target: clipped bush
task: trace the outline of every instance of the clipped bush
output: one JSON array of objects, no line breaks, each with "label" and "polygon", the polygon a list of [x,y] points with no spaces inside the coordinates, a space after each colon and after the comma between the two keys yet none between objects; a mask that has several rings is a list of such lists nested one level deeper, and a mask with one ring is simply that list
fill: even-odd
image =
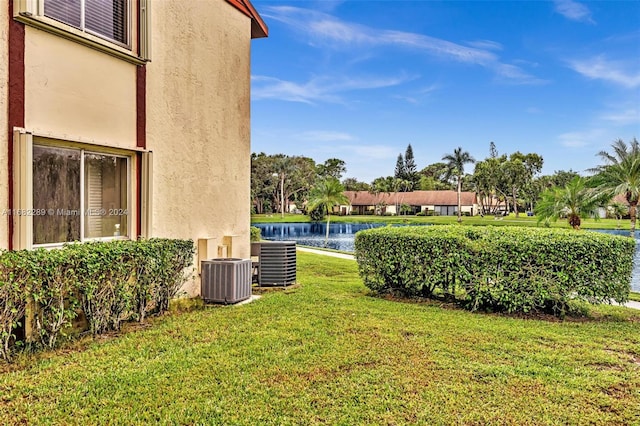
[{"label": "clipped bush", "polygon": [[251,226],[250,231],[250,242],[257,242],[261,241],[262,237],[261,236],[261,232],[260,228],[253,226]]},{"label": "clipped bush", "polygon": [[0,251],[0,357],[9,360],[15,339],[15,330],[27,314],[28,306],[32,306],[34,336],[43,347],[54,347],[59,337],[67,335],[75,318],[83,312],[90,331],[95,335],[120,328],[122,321],[137,319],[142,322],[148,314],[165,312],[169,306],[169,302],[177,293],[188,277],[187,269],[192,263],[195,249],[192,240],[151,239],[138,241],[116,241],[66,245],[59,249],[49,250],[40,249],[31,251]]},{"label": "clipped bush", "polygon": [[407,295],[433,297],[437,294],[458,295],[458,300],[469,309],[511,312],[548,311],[563,316],[570,300],[576,298],[598,303],[608,302],[612,299],[622,303],[628,299],[635,243],[633,239],[592,232],[553,229],[492,227],[431,226],[424,227],[380,228],[356,233],[355,247],[360,273],[367,287],[379,292],[399,291]]},{"label": "clipped bush", "polygon": [[15,329],[22,325],[20,321],[25,316],[28,303],[35,286],[33,270],[38,267],[37,263],[30,252],[24,251],[4,251],[0,256],[0,356],[4,359],[10,359],[15,336]]}]

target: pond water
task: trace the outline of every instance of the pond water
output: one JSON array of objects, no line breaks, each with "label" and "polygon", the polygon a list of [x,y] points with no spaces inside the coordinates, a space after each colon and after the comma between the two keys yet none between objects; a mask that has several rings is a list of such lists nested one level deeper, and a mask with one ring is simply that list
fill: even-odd
[{"label": "pond water", "polygon": [[290,241],[296,241],[297,244],[315,247],[324,247],[349,252],[354,252],[354,237],[355,233],[361,230],[385,226],[387,225],[383,223],[331,223],[329,226],[329,238],[325,246],[326,223],[317,222],[313,223],[251,224],[261,229],[262,236],[265,240]]},{"label": "pond water", "polygon": [[[635,236],[636,246],[636,250],[634,256],[634,266],[632,274],[631,289],[636,292],[640,292],[640,232],[636,230]],[[629,231],[617,230],[594,230],[594,231],[623,236],[629,236]]]},{"label": "pond water", "polygon": [[[325,243],[326,223],[317,223],[273,223],[265,224],[257,223],[252,225],[261,229],[262,237],[266,240],[289,241],[296,241],[297,244],[315,247],[324,247],[349,252],[354,252],[354,234],[360,230],[386,226],[384,223],[330,223],[329,238],[326,247]],[[633,291],[640,292],[640,232],[636,232],[636,251],[634,259],[634,268],[631,285]],[[593,230],[599,232],[627,236],[629,231],[615,230]]]}]

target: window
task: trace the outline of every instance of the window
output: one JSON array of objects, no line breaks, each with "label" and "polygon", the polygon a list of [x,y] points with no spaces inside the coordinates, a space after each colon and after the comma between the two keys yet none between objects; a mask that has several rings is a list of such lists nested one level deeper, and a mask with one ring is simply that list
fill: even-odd
[{"label": "window", "polygon": [[143,65],[150,60],[151,43],[150,30],[150,0],[15,0],[14,5],[14,19],[26,24],[104,52],[137,65]]},{"label": "window", "polygon": [[129,45],[128,0],[44,0],[44,16],[51,18],[84,31],[89,32],[124,45]]},{"label": "window", "polygon": [[83,241],[93,239],[109,239],[129,236],[130,212],[130,157],[93,152],[80,149],[33,144],[32,188],[33,201],[33,245],[56,244],[72,241]]}]

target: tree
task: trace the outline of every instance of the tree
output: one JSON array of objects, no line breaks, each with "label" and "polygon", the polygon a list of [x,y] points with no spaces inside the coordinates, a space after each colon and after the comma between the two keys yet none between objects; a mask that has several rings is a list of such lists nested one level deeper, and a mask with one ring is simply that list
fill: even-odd
[{"label": "tree", "polygon": [[420,179],[419,187],[423,190],[446,190],[454,188],[448,180],[447,171],[447,165],[441,161],[427,166],[419,172]]},{"label": "tree", "polygon": [[498,156],[498,152],[495,144],[492,140],[490,143],[490,158],[497,158]]},{"label": "tree", "polygon": [[355,178],[347,178],[342,181],[342,183],[346,191],[369,191],[371,187],[368,183],[359,181]]},{"label": "tree", "polygon": [[602,203],[602,198],[593,189],[588,187],[586,179],[576,176],[563,187],[555,187],[545,190],[541,195],[541,197],[536,206],[535,213],[538,218],[538,222],[551,220],[555,221],[560,217],[566,215],[569,224],[573,229],[580,230],[581,218],[598,217],[598,209]]},{"label": "tree", "polygon": [[505,155],[498,157],[491,157],[476,163],[474,172],[472,179],[475,184],[475,189],[478,194],[481,207],[484,213],[496,213],[500,204],[495,201],[500,198],[504,199],[504,196],[500,197],[499,194],[502,194],[500,184],[503,180],[501,176],[501,165],[508,160]]},{"label": "tree", "polygon": [[318,182],[311,191],[307,207],[309,212],[319,208],[326,209],[327,214],[327,218],[325,242],[325,247],[328,241],[331,212],[335,205],[345,204],[350,202],[344,194],[344,188],[337,178],[329,177]]},{"label": "tree", "polygon": [[321,178],[333,177],[339,180],[346,171],[346,166],[344,161],[336,158],[327,159],[323,164],[316,165],[317,173]]},{"label": "tree", "polygon": [[617,224],[618,230],[621,226],[621,222],[620,224],[622,218],[629,213],[629,208],[622,203],[618,202],[613,202],[608,208],[608,213],[615,217],[618,222]]},{"label": "tree", "polygon": [[630,230],[631,236],[634,236],[635,232],[638,201],[640,197],[640,145],[635,137],[629,144],[625,143],[622,139],[619,139],[612,144],[613,154],[603,151],[596,154],[606,163],[591,170],[597,174],[593,178],[593,182],[598,191],[604,196],[611,200],[615,195],[623,194],[629,205],[629,212],[631,225]]},{"label": "tree", "polygon": [[300,203],[306,199],[309,190],[317,178],[315,161],[311,158],[299,156],[288,156],[283,154],[269,155],[261,154],[252,154],[251,175],[251,193],[256,212],[261,213],[268,210],[285,212],[288,202],[293,200]]},{"label": "tree", "polygon": [[574,178],[580,175],[571,169],[567,171],[562,170],[554,171],[554,174],[550,176],[551,183],[556,186],[563,187]]},{"label": "tree", "polygon": [[405,163],[402,154],[398,154],[398,155],[394,172],[394,178],[397,179],[404,179],[406,175]]},{"label": "tree", "polygon": [[[400,206],[404,198],[404,193],[409,191],[410,187],[412,185],[410,181],[403,179],[394,179],[392,188],[395,195],[395,204],[396,214],[401,214]],[[402,197],[401,195],[402,192]]]},{"label": "tree", "polygon": [[517,218],[519,216],[518,203],[518,196],[532,181],[535,174],[539,173],[542,167],[543,161],[542,157],[537,154],[523,154],[519,152],[515,152],[509,156],[509,160],[501,164],[501,183],[505,188],[505,195],[512,197],[513,207]]},{"label": "tree", "polygon": [[461,195],[462,181],[464,174],[464,166],[468,163],[474,163],[475,159],[466,151],[463,152],[461,147],[455,148],[453,154],[449,154],[442,157],[442,160],[447,162],[447,176],[456,176],[457,190],[457,217],[458,215],[457,221],[461,223]]},{"label": "tree", "polygon": [[420,179],[415,162],[413,151],[411,144],[409,144],[406,149],[404,160],[404,179],[411,182],[411,186],[410,191],[415,189],[418,185]]},{"label": "tree", "polygon": [[386,177],[378,177],[372,182],[370,192],[374,194],[385,193],[390,193],[395,191],[394,187],[396,179],[390,175]]},{"label": "tree", "polygon": [[252,205],[255,210],[255,213],[262,214],[268,211],[272,211],[275,206],[272,203],[274,193],[276,193],[279,180],[273,176],[274,172],[274,166],[273,157],[262,153],[256,154],[252,152],[251,159],[251,193]]}]

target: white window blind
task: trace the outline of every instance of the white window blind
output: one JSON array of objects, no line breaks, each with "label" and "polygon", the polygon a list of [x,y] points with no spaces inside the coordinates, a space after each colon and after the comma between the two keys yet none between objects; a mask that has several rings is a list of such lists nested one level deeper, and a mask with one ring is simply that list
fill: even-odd
[{"label": "white window blind", "polygon": [[54,19],[82,30],[91,32],[108,39],[124,44],[128,44],[128,0],[44,0],[44,15],[50,18]]},{"label": "white window blind", "polygon": [[80,29],[82,29],[82,7],[81,0],[45,0],[44,5],[44,15]]},{"label": "white window blind", "polygon": [[87,210],[85,210],[85,237],[93,238],[103,236],[103,215],[99,212],[103,206],[102,183],[102,167],[94,161],[85,161],[85,203]]}]

